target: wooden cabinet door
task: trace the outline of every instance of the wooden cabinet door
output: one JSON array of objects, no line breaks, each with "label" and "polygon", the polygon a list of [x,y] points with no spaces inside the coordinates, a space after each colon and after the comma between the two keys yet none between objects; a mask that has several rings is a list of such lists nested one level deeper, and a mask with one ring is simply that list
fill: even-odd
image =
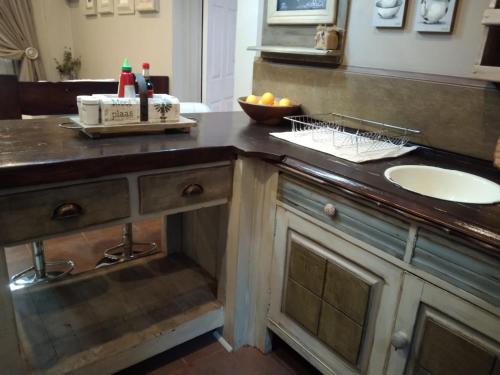
[{"label": "wooden cabinet door", "polygon": [[382,374],[386,362],[390,344],[390,335],[397,307],[402,279],[402,271],[350,242],[311,223],[279,207],[277,213],[277,221],[271,277],[271,302],[268,318],[270,328],[325,373],[338,374]]},{"label": "wooden cabinet door", "polygon": [[500,318],[412,275],[407,274],[404,280],[403,291],[393,336],[390,359],[387,374],[428,375],[500,375]]}]

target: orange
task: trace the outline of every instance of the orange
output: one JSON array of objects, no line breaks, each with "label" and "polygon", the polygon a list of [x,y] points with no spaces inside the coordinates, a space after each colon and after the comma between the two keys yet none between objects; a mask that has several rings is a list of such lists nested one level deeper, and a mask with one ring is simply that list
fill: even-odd
[{"label": "orange", "polygon": [[279,102],[279,106],[291,106],[292,104],[291,100],[290,99],[285,97],[286,98],[282,98]]},{"label": "orange", "polygon": [[252,104],[258,104],[259,99],[258,98],[258,97],[254,95],[250,95],[246,98],[246,102]]},{"label": "orange", "polygon": [[273,105],[274,103],[274,99],[275,99],[273,94],[269,92],[267,92],[262,95],[261,100],[262,104],[267,105]]}]

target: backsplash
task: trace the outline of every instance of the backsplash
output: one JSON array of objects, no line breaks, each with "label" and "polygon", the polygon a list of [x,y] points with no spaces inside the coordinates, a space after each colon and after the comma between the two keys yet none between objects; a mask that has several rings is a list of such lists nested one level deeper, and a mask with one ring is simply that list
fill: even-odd
[{"label": "backsplash", "polygon": [[487,160],[492,160],[496,142],[500,134],[500,91],[492,86],[484,86],[471,81],[447,80],[443,76],[444,83],[420,75],[392,76],[386,72],[382,74],[355,71],[273,63],[258,59],[254,64],[253,92],[259,94],[269,90],[278,96],[287,96],[302,104],[303,111],[309,114],[334,112],[405,127],[418,129],[424,131],[422,137],[415,141],[425,145]]}]

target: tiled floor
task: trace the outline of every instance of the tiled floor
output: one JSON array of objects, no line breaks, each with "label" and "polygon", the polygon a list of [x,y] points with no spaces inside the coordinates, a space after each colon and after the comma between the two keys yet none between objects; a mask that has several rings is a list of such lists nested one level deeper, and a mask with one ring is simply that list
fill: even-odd
[{"label": "tiled floor", "polygon": [[[75,265],[74,274],[87,271],[95,268],[96,264],[103,256],[103,252],[108,248],[116,245],[121,242],[122,230],[122,226],[114,226],[106,228],[90,231],[48,240],[44,242],[45,251],[47,260],[56,259],[70,259],[74,261]],[[6,248],[6,253],[9,272],[11,276],[16,273],[31,266],[32,262],[30,245],[22,245],[10,248]],[[140,242],[156,242],[161,248],[160,219],[150,219],[142,221],[133,224],[133,232],[134,240]]]},{"label": "tiled floor", "polygon": [[[234,352],[229,353],[214,339],[212,334],[207,334],[179,346],[121,372],[121,374],[213,375],[277,375],[320,374],[289,347],[277,338],[273,340],[273,351],[265,355],[254,348],[246,347]],[[94,269],[97,262],[102,258],[104,250],[119,243],[121,239],[121,226],[117,226],[44,241],[47,259],[72,259],[75,263],[74,274]],[[6,254],[9,272],[12,275],[32,265],[32,260],[29,244],[6,249]],[[161,247],[160,220],[148,220],[134,223],[134,239],[141,242],[155,242]]]},{"label": "tiled floor", "polygon": [[273,351],[267,355],[254,348],[245,347],[235,352],[228,352],[214,339],[213,335],[209,333],[125,370],[120,372],[119,375],[149,374],[154,375],[166,374],[171,375],[317,375],[321,374],[278,338],[273,339]]}]

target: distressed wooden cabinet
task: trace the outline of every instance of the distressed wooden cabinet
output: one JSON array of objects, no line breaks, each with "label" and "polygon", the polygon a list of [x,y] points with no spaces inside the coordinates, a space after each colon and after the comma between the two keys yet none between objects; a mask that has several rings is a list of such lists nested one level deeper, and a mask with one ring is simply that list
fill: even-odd
[{"label": "distressed wooden cabinet", "polygon": [[396,310],[402,275],[400,270],[341,237],[328,232],[282,208],[278,208],[275,244],[271,277],[271,300],[269,319],[273,330],[304,354],[324,372],[341,374],[382,373],[391,338],[385,333],[392,329],[392,320]]},{"label": "distressed wooden cabinet", "polygon": [[392,338],[392,345],[387,374],[444,375],[496,375],[500,373],[500,326],[498,318],[484,310],[465,301],[408,273],[405,277],[399,309]]},{"label": "distressed wooden cabinet", "polygon": [[475,243],[400,217],[361,199],[318,187],[282,173],[279,179],[275,237],[271,277],[271,291],[268,327],[293,347],[321,371],[328,374],[451,375],[500,375],[500,260],[481,252]]}]

